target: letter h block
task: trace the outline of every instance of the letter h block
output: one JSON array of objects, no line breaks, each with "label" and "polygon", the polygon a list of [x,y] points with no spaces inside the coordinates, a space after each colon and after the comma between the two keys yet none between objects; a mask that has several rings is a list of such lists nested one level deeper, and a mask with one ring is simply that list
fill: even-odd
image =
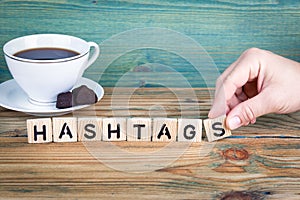
[{"label": "letter h block", "polygon": [[27,129],[28,139],[28,143],[47,143],[52,142],[53,138],[52,131],[52,123],[51,118],[41,118],[37,119],[28,119],[27,122]]},{"label": "letter h block", "polygon": [[206,132],[206,135],[209,142],[215,141],[221,139],[222,139],[231,135],[231,133],[230,129],[227,128],[225,124],[226,116],[227,115],[224,115],[217,118],[212,119],[208,119],[204,120],[204,124]]},{"label": "letter h block", "polygon": [[102,137],[103,141],[126,141],[126,130],[127,132],[126,123],[126,118],[103,118],[103,132]]}]

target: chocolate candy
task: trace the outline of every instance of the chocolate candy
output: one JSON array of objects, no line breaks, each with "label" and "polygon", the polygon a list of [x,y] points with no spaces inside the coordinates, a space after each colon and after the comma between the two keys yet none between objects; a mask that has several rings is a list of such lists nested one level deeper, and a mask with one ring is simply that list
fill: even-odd
[{"label": "chocolate candy", "polygon": [[64,92],[66,93],[61,93],[57,96],[56,107],[57,108],[63,109],[66,108],[72,107],[72,93],[70,92]]},{"label": "chocolate candy", "polygon": [[72,90],[74,91],[70,92],[60,93],[57,97],[56,107],[60,109],[72,107],[72,106],[85,105],[96,103],[98,100],[98,98],[94,91],[88,88],[87,86],[83,85],[79,87]]},{"label": "chocolate candy", "polygon": [[83,105],[96,103],[98,98],[97,97],[93,90],[89,89],[87,86],[83,85],[77,88],[72,91],[73,99],[73,104],[74,106],[79,105]]}]

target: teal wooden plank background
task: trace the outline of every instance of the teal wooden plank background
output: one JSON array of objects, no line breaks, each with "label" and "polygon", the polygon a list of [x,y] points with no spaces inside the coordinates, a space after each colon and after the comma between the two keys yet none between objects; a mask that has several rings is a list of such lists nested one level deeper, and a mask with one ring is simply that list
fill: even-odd
[{"label": "teal wooden plank background", "polygon": [[[185,35],[201,44],[214,61],[220,72],[221,72],[231,63],[246,49],[252,47],[257,47],[269,50],[300,62],[300,0],[220,0],[216,1],[208,0],[179,0],[175,1],[169,0],[165,1],[155,0],[141,1],[137,0],[117,1],[83,0],[79,1],[63,0],[33,0],[29,1],[23,0],[1,0],[0,5],[0,43],[2,47],[6,41],[19,36],[40,33],[60,33],[73,35],[102,44],[106,40],[117,34],[137,28],[157,27],[173,30]],[[104,86],[113,86],[122,78],[122,86],[159,86],[161,82],[168,86],[181,87],[181,83],[177,81],[173,71],[164,66],[170,66],[176,71],[183,75],[193,87],[200,87],[213,86],[216,75],[212,74],[208,82],[204,82],[201,76],[197,75],[188,62],[176,54],[156,49],[138,49],[131,52],[127,52],[108,66],[106,70],[100,75],[101,67],[96,64],[85,72],[85,76],[100,82]],[[0,57],[0,83],[11,78],[5,63],[2,51]],[[163,66],[152,66],[151,63],[159,63]],[[145,36],[136,40],[148,40]],[[182,48],[189,46],[182,43]],[[125,73],[127,78],[123,79]],[[109,53],[114,54],[113,50]]]}]

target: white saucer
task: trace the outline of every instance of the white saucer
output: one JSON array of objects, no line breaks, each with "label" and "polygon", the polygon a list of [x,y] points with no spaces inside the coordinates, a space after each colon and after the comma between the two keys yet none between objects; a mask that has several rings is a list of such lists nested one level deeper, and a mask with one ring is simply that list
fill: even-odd
[{"label": "white saucer", "polygon": [[[55,104],[43,105],[38,105],[30,103],[27,95],[19,86],[14,79],[6,81],[0,84],[0,106],[9,109],[26,113],[30,115],[41,116],[56,116],[66,114],[76,110],[84,108],[90,105],[82,105],[64,109],[58,109]],[[78,82],[74,87],[75,88],[80,86],[85,85],[91,89],[97,94],[98,101],[103,98],[104,92],[103,88],[97,83],[89,79],[85,78],[81,78]]]}]

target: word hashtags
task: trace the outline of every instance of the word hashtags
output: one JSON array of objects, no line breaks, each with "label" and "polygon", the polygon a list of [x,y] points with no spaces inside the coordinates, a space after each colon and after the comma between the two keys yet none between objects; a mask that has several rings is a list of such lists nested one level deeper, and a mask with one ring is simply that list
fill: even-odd
[{"label": "word hashtags", "polygon": [[27,119],[28,143],[35,143],[62,142],[93,141],[141,141],[164,142],[176,141],[181,142],[202,142],[202,120],[204,124],[207,139],[209,142],[221,139],[230,136],[231,134],[230,130],[225,127],[225,115],[217,118],[203,120],[199,119],[167,118],[105,118],[93,117],[87,118],[63,117],[31,119]]}]

